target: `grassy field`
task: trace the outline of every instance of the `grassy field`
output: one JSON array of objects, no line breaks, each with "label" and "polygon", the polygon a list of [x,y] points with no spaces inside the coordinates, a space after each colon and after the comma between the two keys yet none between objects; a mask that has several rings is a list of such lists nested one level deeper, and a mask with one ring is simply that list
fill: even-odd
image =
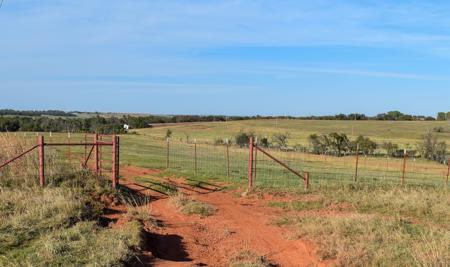
[{"label": "grassy field", "polygon": [[[258,197],[268,192],[283,198],[267,203],[274,209],[286,211],[272,222],[280,227],[287,227],[291,235],[286,238],[310,239],[317,246],[319,258],[333,261],[338,266],[448,266],[450,262],[450,230],[448,225],[450,197],[444,182],[447,167],[430,161],[410,159],[407,164],[406,186],[400,186],[402,160],[361,156],[359,182],[353,182],[355,158],[324,156],[295,152],[283,152],[273,150],[273,154],[295,169],[311,171],[312,185],[311,190],[304,190],[302,181],[276,164],[259,154],[255,189],[250,194]],[[174,133],[169,149],[169,170],[161,175],[174,174],[185,177],[194,182],[214,179],[226,182],[229,186],[246,188],[248,149],[229,146],[230,170],[228,175],[226,146],[207,145],[219,134],[223,137],[230,137],[241,130],[240,126],[247,125],[243,130],[252,130],[251,123],[264,123],[259,121],[229,123],[236,124],[233,130],[225,131],[222,127],[229,124],[212,123],[176,126],[170,126]],[[79,212],[84,200],[72,195],[70,190],[57,186],[43,190],[38,188],[28,197],[38,195],[38,202],[48,199],[62,199],[55,203],[67,203],[52,209],[58,218],[51,227],[61,230],[63,234],[57,235],[47,228],[34,230],[44,234],[30,240],[18,241],[19,246],[7,247],[2,257],[25,262],[34,256],[45,265],[50,257],[56,257],[60,263],[75,263],[59,254],[60,246],[68,242],[69,255],[85,255],[86,251],[79,246],[101,246],[97,243],[89,243],[88,240],[113,240],[105,244],[124,248],[120,254],[107,256],[119,261],[130,256],[129,246],[138,243],[132,234],[124,236],[108,229],[99,228],[90,220],[78,220],[74,225],[60,224]],[[142,129],[138,134],[121,136],[121,164],[152,168],[165,169],[167,145],[164,139],[166,128]],[[14,200],[22,194],[5,192],[0,197],[3,201],[0,206],[0,210],[9,215],[11,201],[23,206],[23,200]],[[421,133],[410,134],[395,124],[396,131],[402,131],[395,140],[414,143]],[[84,146],[70,150],[72,167],[78,166],[84,155]],[[197,169],[195,169],[194,144],[186,142],[186,134],[204,141],[197,144]],[[143,178],[136,181],[161,189],[172,190],[163,184]],[[103,168],[109,169],[111,149],[105,147],[102,151],[104,157]],[[66,148],[55,148],[48,151],[66,158],[70,152]],[[374,139],[381,140],[383,130],[365,129]],[[52,142],[67,141],[67,134],[52,134]],[[84,142],[84,134],[72,134],[71,142]],[[213,209],[194,206],[193,211],[210,214]],[[310,129],[297,132],[290,127],[292,136],[306,136]],[[36,144],[35,135],[28,133],[25,137],[29,145]],[[431,127],[445,127],[444,123],[423,123]],[[321,120],[314,125],[325,123],[323,134],[332,128]],[[11,240],[19,240],[22,228],[14,229],[18,236]],[[65,160],[51,162],[50,166],[62,165]],[[8,231],[13,227],[6,223],[0,230]],[[73,236],[86,241],[72,243]],[[197,127],[210,128],[214,130],[193,130]],[[381,125],[386,122],[363,122]],[[103,261],[105,257],[95,256],[96,260]],[[408,128],[421,122],[410,122]],[[113,265],[109,263],[99,262],[99,265]],[[84,263],[95,260],[87,257]],[[441,134],[441,138],[448,138],[448,134]],[[327,122],[335,125],[344,122]],[[46,141],[51,139],[46,132]],[[265,130],[275,132],[275,128]],[[40,222],[35,227],[42,227]],[[113,238],[119,236],[119,240]]]},{"label": "grassy field", "polygon": [[450,143],[450,122],[432,121],[339,121],[309,120],[300,120],[272,119],[270,120],[257,120],[222,122],[211,122],[186,124],[177,126],[161,127],[136,130],[139,134],[163,138],[168,128],[172,129],[173,135],[173,139],[179,140],[196,139],[200,142],[207,142],[212,143],[217,138],[228,138],[233,141],[235,136],[239,131],[253,131],[260,137],[267,137],[271,138],[274,133],[290,133],[289,145],[293,146],[297,144],[308,145],[308,136],[312,134],[327,134],[333,132],[345,133],[350,137],[356,138],[359,135],[367,136],[380,143],[384,141],[390,141],[398,144],[406,148],[413,148],[422,135],[435,128],[442,127],[445,131],[437,134],[439,138]]}]

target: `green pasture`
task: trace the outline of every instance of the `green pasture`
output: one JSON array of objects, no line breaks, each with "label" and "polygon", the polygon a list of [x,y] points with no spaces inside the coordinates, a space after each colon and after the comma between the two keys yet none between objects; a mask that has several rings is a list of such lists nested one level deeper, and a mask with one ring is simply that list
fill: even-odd
[{"label": "green pasture", "polygon": [[220,138],[234,140],[235,135],[240,131],[253,131],[257,136],[271,138],[274,133],[290,133],[289,145],[293,146],[298,144],[303,145],[308,145],[308,136],[312,134],[327,134],[333,132],[345,133],[351,138],[355,138],[359,135],[367,136],[380,143],[386,141],[390,141],[398,144],[405,148],[415,148],[415,145],[422,135],[437,128],[442,127],[444,131],[441,133],[436,133],[440,139],[444,140],[450,143],[450,122],[438,121],[337,121],[315,120],[274,119],[254,120],[223,122],[212,122],[185,124],[166,126],[135,130],[140,134],[155,137],[164,138],[167,129],[171,129],[173,139],[186,141],[188,139],[193,141],[195,138],[199,142],[206,142],[213,143],[215,139]]}]

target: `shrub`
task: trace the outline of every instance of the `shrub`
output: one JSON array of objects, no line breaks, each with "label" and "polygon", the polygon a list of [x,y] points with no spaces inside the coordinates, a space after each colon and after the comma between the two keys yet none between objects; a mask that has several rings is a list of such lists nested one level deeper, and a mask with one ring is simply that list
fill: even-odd
[{"label": "shrub", "polygon": [[235,136],[235,141],[236,145],[240,146],[241,148],[247,146],[248,146],[250,138],[254,138],[255,136],[256,135],[252,132],[247,133],[242,131]]},{"label": "shrub", "polygon": [[281,149],[285,149],[287,148],[287,144],[288,140],[290,134],[288,133],[277,133],[272,136],[272,141],[275,145],[277,147]]},{"label": "shrub", "polygon": [[445,162],[447,153],[447,146],[445,142],[446,141],[439,141],[436,135],[430,132],[426,133],[428,134],[422,135],[422,140],[417,144],[417,148],[421,156],[424,158],[437,161],[440,162]]}]

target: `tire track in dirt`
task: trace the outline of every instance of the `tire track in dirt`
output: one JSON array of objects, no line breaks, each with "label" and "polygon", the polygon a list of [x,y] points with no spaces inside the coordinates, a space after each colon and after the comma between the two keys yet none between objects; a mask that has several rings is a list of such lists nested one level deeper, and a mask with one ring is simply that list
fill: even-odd
[{"label": "tire track in dirt", "polygon": [[315,254],[314,244],[303,240],[289,240],[286,236],[290,234],[285,229],[274,226],[270,223],[273,218],[282,215],[282,211],[269,208],[261,200],[237,197],[236,193],[218,191],[214,184],[199,188],[190,186],[183,179],[173,178],[164,178],[166,182],[175,186],[182,192],[194,199],[210,204],[217,209],[215,215],[204,218],[197,216],[187,216],[181,213],[170,204],[168,197],[132,182],[132,177],[156,174],[155,170],[127,166],[122,169],[124,179],[122,184],[141,193],[152,196],[154,200],[150,203],[152,216],[161,221],[164,226],[154,232],[146,235],[148,248],[156,259],[146,262],[146,266],[227,266],[231,257],[242,251],[250,251],[265,257],[281,266],[327,266],[326,262],[321,262]]}]

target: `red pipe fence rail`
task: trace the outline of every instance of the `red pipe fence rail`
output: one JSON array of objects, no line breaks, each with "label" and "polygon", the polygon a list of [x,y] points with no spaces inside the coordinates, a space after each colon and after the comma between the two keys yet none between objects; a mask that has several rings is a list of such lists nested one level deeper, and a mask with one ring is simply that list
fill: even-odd
[{"label": "red pipe fence rail", "polygon": [[[95,133],[93,142],[87,142],[87,137],[85,137],[85,142],[81,143],[71,143],[69,139],[67,143],[46,143],[43,136],[38,136],[38,144],[32,147],[18,155],[8,160],[0,165],[0,169],[5,167],[36,149],[38,149],[39,167],[39,182],[41,186],[45,186],[46,181],[45,176],[45,147],[51,147],[66,146],[69,148],[73,146],[85,146],[85,158],[82,164],[82,168],[87,168],[87,164],[93,152],[94,152],[94,172],[98,175],[100,175],[100,159],[99,148],[103,146],[112,146],[112,172],[111,176],[112,182],[112,187],[115,188],[119,183],[118,179],[119,175],[119,168],[120,140],[118,136],[114,135],[112,137],[112,141],[110,142],[99,141],[99,135]],[[88,145],[93,147],[90,150],[89,154],[86,153]]]}]

